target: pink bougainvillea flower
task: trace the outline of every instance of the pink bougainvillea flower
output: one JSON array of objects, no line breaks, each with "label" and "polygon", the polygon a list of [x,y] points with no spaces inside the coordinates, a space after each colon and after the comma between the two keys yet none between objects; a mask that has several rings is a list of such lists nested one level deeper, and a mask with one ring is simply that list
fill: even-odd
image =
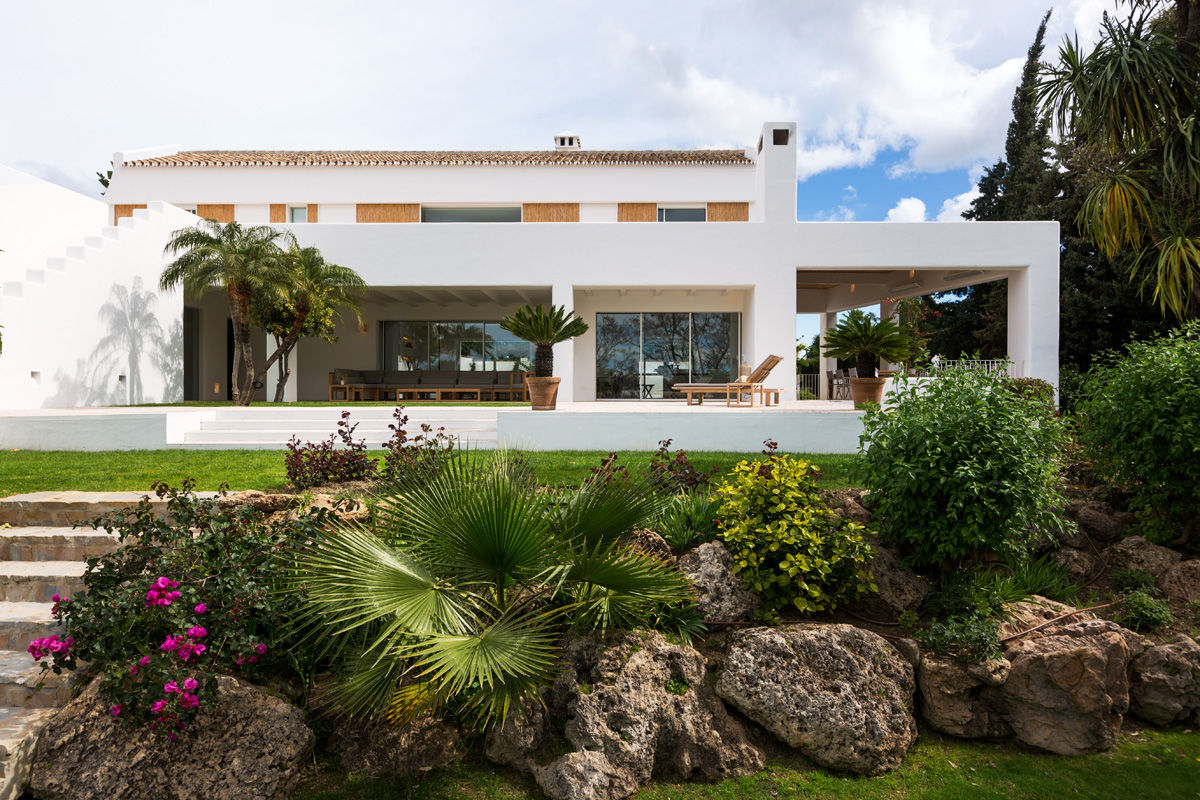
[{"label": "pink bougainvillea flower", "polygon": [[198,687],[198,681],[190,677],[184,680],[183,687],[187,692],[194,692]]},{"label": "pink bougainvillea flower", "polygon": [[164,576],[161,576],[155,581],[154,586],[155,588],[161,590],[166,590],[170,588],[170,580]]},{"label": "pink bougainvillea flower", "polygon": [[144,667],[150,663],[150,656],[143,656],[138,663],[139,666]]},{"label": "pink bougainvillea flower", "polygon": [[188,708],[196,708],[199,704],[199,700],[198,696],[186,693],[181,695],[180,702],[183,707]]},{"label": "pink bougainvillea flower", "polygon": [[188,636],[193,639],[203,639],[207,633],[206,629],[200,626],[193,626],[188,631]]},{"label": "pink bougainvillea flower", "polygon": [[254,648],[259,655],[264,655],[267,651],[267,646],[262,643],[257,643]]},{"label": "pink bougainvillea flower", "polygon": [[112,716],[117,717],[121,712],[121,706],[119,704],[111,706],[111,710]]},{"label": "pink bougainvillea flower", "polygon": [[51,600],[55,603],[56,603],[60,602],[62,598],[61,598],[59,594],[56,593],[52,595]]},{"label": "pink bougainvillea flower", "polygon": [[166,705],[166,700],[158,700],[153,703],[150,708],[152,712],[156,714],[160,714]]},{"label": "pink bougainvillea flower", "polygon": [[160,647],[160,650],[167,652],[175,651],[180,647],[183,642],[183,637],[171,635],[166,638]]},{"label": "pink bougainvillea flower", "polygon": [[203,603],[199,603],[194,607],[194,612],[199,615],[206,613],[208,607]]},{"label": "pink bougainvillea flower", "polygon": [[164,693],[178,693],[179,689],[176,681],[168,681],[164,686]]}]

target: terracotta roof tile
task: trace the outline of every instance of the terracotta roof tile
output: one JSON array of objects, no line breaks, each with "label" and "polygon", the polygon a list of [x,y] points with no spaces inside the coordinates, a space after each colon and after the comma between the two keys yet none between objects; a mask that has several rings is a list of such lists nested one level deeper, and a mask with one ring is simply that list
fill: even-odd
[{"label": "terracotta roof tile", "polygon": [[131,167],[361,166],[498,165],[544,165],[567,164],[598,165],[749,165],[753,163],[742,150],[710,150],[637,150],[615,151],[586,150],[540,151],[185,151],[172,155],[126,161],[122,166]]}]

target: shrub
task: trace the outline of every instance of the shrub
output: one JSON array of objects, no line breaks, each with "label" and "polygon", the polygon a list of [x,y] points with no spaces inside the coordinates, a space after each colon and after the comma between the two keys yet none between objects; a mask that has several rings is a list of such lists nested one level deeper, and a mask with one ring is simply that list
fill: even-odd
[{"label": "shrub", "polygon": [[1054,387],[1046,381],[1036,378],[1022,377],[1020,378],[1008,378],[1005,384],[1008,389],[1016,395],[1030,399],[1042,406],[1048,414],[1054,412]]},{"label": "shrub", "polygon": [[893,394],[894,408],[867,410],[856,469],[865,486],[870,489],[876,517],[883,522],[882,535],[900,545],[909,565],[954,567],[987,551],[1018,558],[1027,553],[1040,529],[1062,533],[1065,523],[1056,512],[1066,504],[1057,489],[1060,451],[1067,439],[1065,427],[1057,418],[1046,414],[1041,402],[1006,389],[1007,379],[981,370],[950,369],[927,381],[899,381]]},{"label": "shrub", "polygon": [[[358,424],[349,424],[350,411],[343,411],[335,433],[330,434],[329,438],[318,443],[308,442],[301,444],[295,435],[287,443],[285,463],[289,483],[298,488],[306,488],[319,485],[371,479],[376,474],[377,463],[366,454],[365,440],[354,441],[353,436]],[[340,448],[336,443],[337,439],[342,443]]]},{"label": "shrub", "polygon": [[316,510],[293,521],[266,523],[259,513],[246,509],[222,510],[213,499],[198,499],[189,480],[178,490],[156,483],[156,496],[166,498],[168,519],[157,514],[146,497],[135,507],[102,515],[89,524],[118,534],[122,546],[111,554],[90,558],[83,580],[86,592],[73,599],[56,598],[53,614],[64,626],[65,639],[40,640],[30,645],[30,653],[55,673],[76,668],[84,661],[104,675],[100,692],[119,719],[150,723],[159,734],[174,738],[200,706],[215,697],[215,674],[233,674],[254,679],[274,675],[308,678],[312,671],[311,654],[290,649],[285,632],[300,608],[300,596],[278,592],[293,542],[318,534],[332,522],[328,510]]},{"label": "shrub", "polygon": [[1118,612],[1113,619],[1119,624],[1135,631],[1149,631],[1170,623],[1173,618],[1168,605],[1164,599],[1154,596],[1146,590],[1139,589],[1126,594]]},{"label": "shrub", "polygon": [[1099,476],[1130,491],[1132,508],[1172,512],[1177,520],[1200,514],[1200,481],[1196,481],[1197,465],[1200,461],[1200,321],[1190,322],[1159,340],[1129,343],[1122,355],[1107,358],[1087,373],[1078,405],[1080,419],[1078,434]]},{"label": "shrub", "polygon": [[1122,591],[1129,592],[1140,590],[1144,590],[1150,593],[1157,593],[1157,587],[1155,578],[1145,571],[1134,569],[1122,569],[1113,573],[1112,577],[1116,588]]},{"label": "shrub", "polygon": [[681,449],[672,453],[669,449],[673,439],[659,440],[659,449],[651,456],[648,471],[651,482],[661,490],[672,492],[680,491],[689,492],[704,488],[709,484],[710,476],[718,472],[715,467],[708,473],[701,472],[689,460],[685,451]]},{"label": "shrub", "polygon": [[672,549],[677,553],[681,553],[699,544],[710,541],[717,535],[717,519],[721,501],[719,497],[681,492],[670,499],[660,510],[656,522],[656,529]]},{"label": "shrub", "polygon": [[865,528],[836,514],[824,501],[816,486],[815,471],[808,462],[787,456],[770,455],[761,460],[739,462],[718,491],[723,501],[720,508],[719,536],[729,546],[737,572],[753,590],[763,596],[765,612],[770,616],[789,606],[804,612],[826,611],[875,589],[867,565],[874,553],[864,538]]},{"label": "shrub", "polygon": [[941,621],[933,621],[915,633],[916,639],[923,649],[935,653],[952,656],[963,662],[980,662],[1000,658],[1001,650],[998,636],[999,622],[986,616],[977,614],[960,614]]},{"label": "shrub", "polygon": [[383,445],[385,452],[382,469],[383,477],[389,480],[403,479],[411,474],[428,475],[438,471],[453,452],[456,444],[456,438],[440,427],[435,430],[429,424],[420,424],[421,433],[410,438],[406,429],[409,419],[402,405],[396,407],[393,413],[394,422],[387,425],[392,434]]}]

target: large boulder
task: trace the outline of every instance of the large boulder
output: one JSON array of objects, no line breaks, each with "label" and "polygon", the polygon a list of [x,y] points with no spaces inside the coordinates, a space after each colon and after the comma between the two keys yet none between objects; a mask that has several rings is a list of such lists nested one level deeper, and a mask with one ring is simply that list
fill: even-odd
[{"label": "large boulder", "polygon": [[1103,541],[1110,541],[1121,537],[1126,527],[1134,521],[1134,516],[1126,512],[1115,511],[1108,505],[1104,503],[1087,503],[1070,509],[1075,512],[1075,518],[1081,529],[1093,539]]},{"label": "large boulder", "polygon": [[411,775],[446,766],[462,758],[466,750],[457,729],[442,719],[431,716],[422,716],[405,725],[389,724],[385,722],[365,723],[359,720],[339,720],[333,729],[329,738],[331,750],[339,754],[342,767],[352,773],[370,776]]},{"label": "large boulder", "polygon": [[1181,634],[1172,642],[1151,647],[1133,660],[1131,671],[1131,705],[1133,713],[1152,724],[1163,726],[1177,723],[1182,724],[1200,725],[1200,644],[1187,635]]},{"label": "large boulder", "polygon": [[1181,560],[1181,554],[1169,548],[1151,543],[1141,536],[1132,536],[1111,545],[1107,550],[1109,567],[1114,570],[1126,569],[1140,571],[1156,578]]},{"label": "large boulder", "polygon": [[756,628],[734,635],[716,690],[720,696],[781,740],[816,762],[833,769],[872,775],[897,767],[918,735],[913,712],[915,684],[912,665],[879,635],[849,625],[807,624],[775,628]]},{"label": "large boulder", "polygon": [[761,607],[761,599],[748,588],[743,580],[734,573],[734,561],[724,542],[714,541],[697,546],[678,560],[679,569],[691,579],[694,585],[697,603],[707,622],[744,620]]},{"label": "large boulder", "polygon": [[1051,627],[1006,644],[1005,656],[1012,664],[1009,675],[1001,690],[1007,720],[1017,739],[1026,744],[1064,755],[1075,755],[1106,750],[1114,744],[1122,722],[1122,715],[1129,709],[1129,685],[1127,670],[1131,659],[1141,652],[1140,637],[1108,620],[1087,619]]},{"label": "large boulder", "polygon": [[1193,559],[1175,564],[1162,573],[1158,578],[1158,585],[1168,599],[1177,602],[1190,604],[1200,600],[1200,559]]},{"label": "large boulder", "polygon": [[990,660],[982,663],[966,664],[949,657],[923,653],[917,673],[917,684],[920,695],[921,714],[930,727],[945,734],[962,738],[1002,738],[1012,735],[1012,730],[1005,717],[1002,694],[996,690],[1006,682],[1012,665],[1007,659]]},{"label": "large boulder", "polygon": [[1086,550],[1064,547],[1055,551],[1052,557],[1055,564],[1065,572],[1072,582],[1077,584],[1086,582],[1095,572],[1098,562],[1097,558]]},{"label": "large boulder", "polygon": [[640,635],[623,633],[606,645],[591,637],[569,642],[564,650],[565,665],[548,694],[545,710],[533,706],[509,717],[504,727],[489,734],[485,752],[492,761],[529,772],[551,800],[604,800],[626,797],[657,775],[718,780],[762,769],[764,756],[748,742],[740,724],[732,718],[707,683],[704,657],[693,648],[669,643],[658,633]]},{"label": "large boulder", "polygon": [[306,726],[303,711],[263,690],[228,677],[220,677],[215,700],[202,706],[196,718],[176,743],[164,742],[148,729],[119,724],[99,694],[97,681],[50,719],[35,748],[30,792],[40,800],[139,800],[150,797],[159,800],[282,800],[289,797],[314,746],[314,733]]},{"label": "large boulder", "polygon": [[878,590],[855,602],[852,608],[870,616],[892,619],[909,610],[916,610],[929,592],[928,583],[903,565],[894,551],[875,542],[873,546],[874,556],[868,566]]},{"label": "large boulder", "polygon": [[1095,618],[1090,613],[1078,611],[1075,607],[1037,595],[1032,595],[1022,601],[1006,604],[1002,616],[1003,621],[999,632],[1001,639],[1032,630],[1043,624],[1060,618],[1065,622],[1070,622]]}]

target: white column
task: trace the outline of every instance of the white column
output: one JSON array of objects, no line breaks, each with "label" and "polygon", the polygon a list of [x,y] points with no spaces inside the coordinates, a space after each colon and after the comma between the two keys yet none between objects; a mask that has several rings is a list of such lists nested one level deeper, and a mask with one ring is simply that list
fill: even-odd
[{"label": "white column", "polygon": [[1057,237],[1044,248],[1044,256],[1026,269],[1010,272],[1008,279],[1008,357],[1013,363],[1012,370],[1015,375],[1042,379],[1058,387],[1059,305],[1059,270]]},{"label": "white column", "polygon": [[[880,304],[880,318],[884,320],[896,318],[898,309],[898,302],[894,300],[885,298]],[[881,370],[888,370],[895,369],[897,366],[881,358],[879,368]]]},{"label": "white column", "polygon": [[[576,349],[584,345],[578,338],[553,346],[554,375],[561,378],[557,398],[558,402],[573,402],[575,398],[575,381]],[[556,284],[552,286],[551,303],[555,306],[564,306],[569,311],[574,311],[574,291],[572,285],[568,283]]]},{"label": "white column", "polygon": [[764,385],[769,388],[778,389],[781,402],[796,401],[796,383],[794,362],[796,345],[796,281],[794,268],[782,268],[777,271],[779,277],[760,280],[753,291],[751,319],[745,324],[749,327],[748,347],[743,350],[743,360],[754,368],[770,354],[781,356],[783,361],[772,370]]},{"label": "white column", "polygon": [[820,399],[827,400],[832,399],[829,394],[830,388],[828,384],[827,372],[836,369],[836,360],[824,354],[825,338],[826,331],[837,325],[837,311],[827,311],[820,315],[821,321],[821,326],[819,334],[821,347],[819,363],[819,382],[820,388],[819,395]]}]

